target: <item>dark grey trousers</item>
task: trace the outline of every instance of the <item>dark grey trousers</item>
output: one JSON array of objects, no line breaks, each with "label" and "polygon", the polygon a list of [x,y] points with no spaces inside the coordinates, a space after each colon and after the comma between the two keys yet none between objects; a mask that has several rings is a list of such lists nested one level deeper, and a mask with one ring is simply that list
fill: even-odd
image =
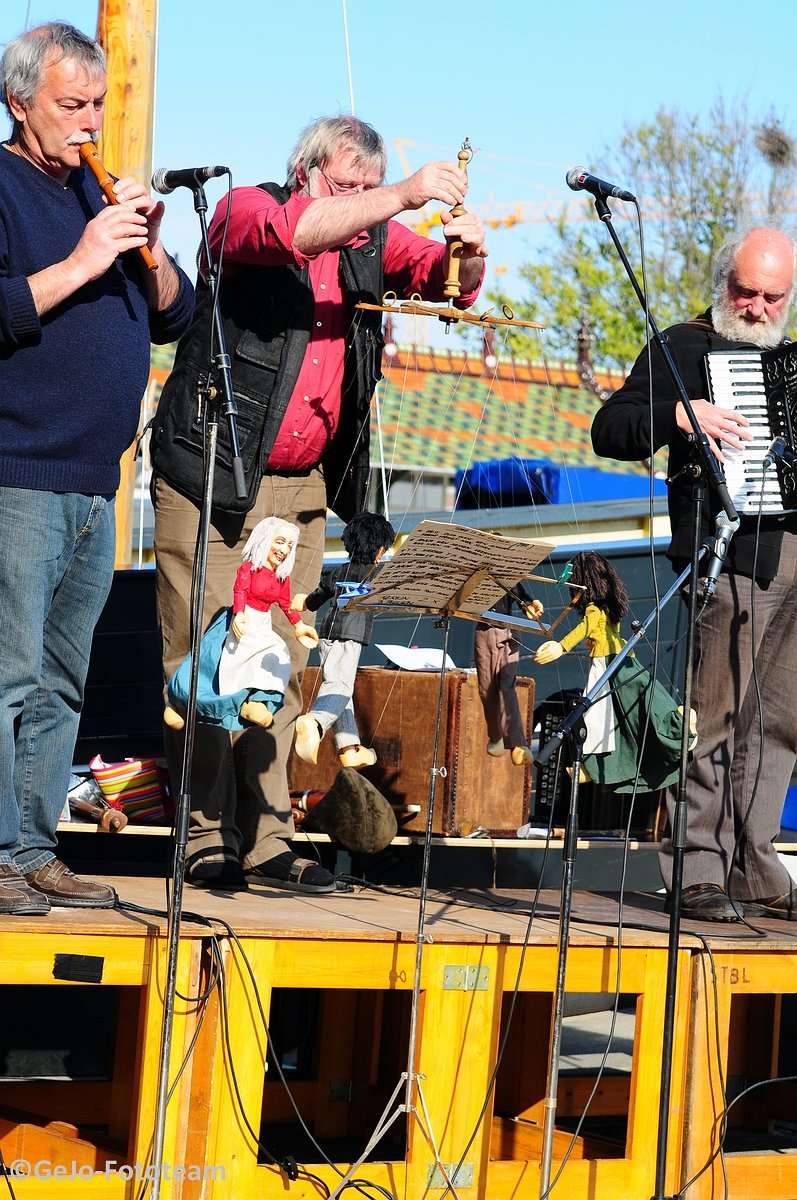
[{"label": "dark grey trousers", "polygon": [[[723,572],[697,628],[696,655],[692,703],[697,713],[698,741],[687,779],[688,814],[683,886],[711,883],[727,886],[731,896],[742,901],[786,894],[793,885],[772,844],[779,832],[783,806],[797,752],[797,534],[784,534],[778,575],[764,587],[747,578]],[[667,836],[660,846],[660,865],[665,885],[670,888],[672,873],[672,844]],[[672,819],[674,797],[668,797],[668,810]]]}]

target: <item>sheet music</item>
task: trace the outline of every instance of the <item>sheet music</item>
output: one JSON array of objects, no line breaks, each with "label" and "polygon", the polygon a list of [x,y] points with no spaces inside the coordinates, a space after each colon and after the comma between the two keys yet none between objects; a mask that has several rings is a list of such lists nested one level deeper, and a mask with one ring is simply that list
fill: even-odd
[{"label": "sheet music", "polygon": [[529,574],[555,548],[555,543],[547,539],[532,540],[511,538],[465,527],[424,520],[410,534],[392,559],[381,568],[374,580],[370,595],[352,600],[348,607],[366,607],[436,613],[450,611],[451,601],[480,571],[495,577],[481,579],[472,591],[457,602],[456,609],[478,616],[490,608],[512,587]]}]

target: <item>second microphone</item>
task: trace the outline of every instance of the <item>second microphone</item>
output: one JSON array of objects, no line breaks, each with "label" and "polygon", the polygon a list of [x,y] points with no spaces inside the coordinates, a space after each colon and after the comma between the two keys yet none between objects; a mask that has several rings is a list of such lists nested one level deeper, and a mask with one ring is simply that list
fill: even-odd
[{"label": "second microphone", "polygon": [[230,173],[229,168],[225,166],[210,166],[204,167],[177,169],[171,170],[163,168],[157,169],[152,176],[151,185],[156,192],[166,195],[174,191],[177,187],[184,186],[192,188],[202,184],[206,180]]}]

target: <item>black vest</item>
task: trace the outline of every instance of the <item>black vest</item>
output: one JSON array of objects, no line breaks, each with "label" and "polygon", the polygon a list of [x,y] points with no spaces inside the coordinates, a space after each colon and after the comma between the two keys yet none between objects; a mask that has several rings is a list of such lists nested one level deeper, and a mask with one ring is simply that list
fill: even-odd
[{"label": "black vest", "polygon": [[[227,512],[245,512],[252,508],[308,345],[315,305],[307,268],[249,266],[228,279],[222,275],[219,304],[238,415],[238,434],[247,492],[246,500],[237,499],[232,478],[229,427],[224,417],[220,419],[213,496],[214,507]],[[328,506],[345,522],[363,508],[369,472],[370,401],[381,374],[381,313],[353,308],[358,301],[380,303],[383,292],[383,256],[387,225],[381,224],[370,231],[370,240],[359,248],[343,247],[340,256],[341,283],[351,316],[346,339],[340,421],[335,435],[322,458]],[[192,324],[178,344],[174,367],[163,388],[153,423],[152,456],[154,470],[176,489],[199,504],[203,493],[204,432],[197,394],[206,386],[218,350],[212,343],[213,314],[210,289],[200,277],[196,284],[197,306]],[[259,185],[284,204],[291,192],[275,184]]]}]

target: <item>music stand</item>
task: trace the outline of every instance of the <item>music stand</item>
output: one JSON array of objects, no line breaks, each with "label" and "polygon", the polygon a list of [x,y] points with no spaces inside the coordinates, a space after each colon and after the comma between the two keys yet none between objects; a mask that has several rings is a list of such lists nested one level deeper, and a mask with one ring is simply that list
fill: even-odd
[{"label": "music stand", "polygon": [[[450,1179],[436,1146],[421,1086],[422,1077],[415,1068],[420,983],[434,807],[437,778],[446,776],[446,767],[438,765],[450,617],[460,616],[470,620],[493,620],[487,611],[556,547],[552,541],[513,539],[469,528],[424,520],[407,538],[394,557],[380,569],[369,595],[352,599],[346,607],[352,609],[363,607],[380,611],[405,611],[436,616],[443,631],[443,645],[430,777],[428,808],[424,836],[407,1068],[400,1078],[360,1158],[351,1166],[331,1194],[330,1200],[339,1196],[387,1130],[402,1113],[413,1114],[432,1152],[447,1189],[453,1190],[457,1181]],[[404,1102],[393,1107],[403,1088]],[[529,620],[524,627],[531,629],[538,623]],[[422,1110],[422,1118],[415,1103],[416,1093]],[[496,613],[494,623],[502,623],[504,618]]]}]

